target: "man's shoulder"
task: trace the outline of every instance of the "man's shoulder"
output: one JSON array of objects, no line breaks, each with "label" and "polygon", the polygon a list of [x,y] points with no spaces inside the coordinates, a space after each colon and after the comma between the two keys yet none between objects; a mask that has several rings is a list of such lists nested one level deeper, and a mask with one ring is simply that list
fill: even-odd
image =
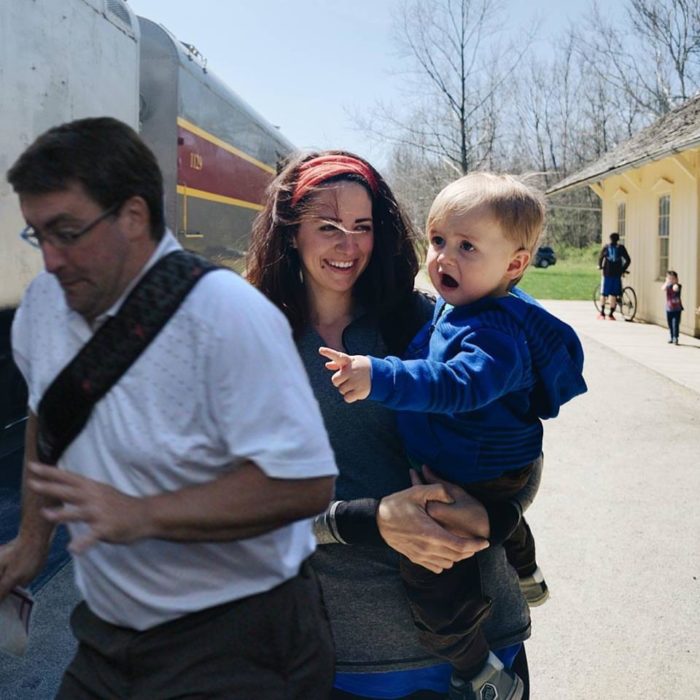
[{"label": "man's shoulder", "polygon": [[222,268],[209,273],[199,281],[183,304],[182,312],[216,332],[221,329],[243,323],[263,323],[270,320],[274,322],[286,321],[281,311],[261,293],[235,272]]}]

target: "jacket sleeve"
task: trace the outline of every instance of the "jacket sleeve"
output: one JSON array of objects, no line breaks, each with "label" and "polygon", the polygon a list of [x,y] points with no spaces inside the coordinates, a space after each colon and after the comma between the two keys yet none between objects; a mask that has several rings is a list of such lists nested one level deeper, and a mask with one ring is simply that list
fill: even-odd
[{"label": "jacket sleeve", "polygon": [[369,398],[393,409],[437,413],[453,413],[474,410],[486,405],[521,386],[527,367],[519,344],[513,336],[500,330],[481,328],[470,333],[462,340],[460,351],[456,356],[444,362],[429,360],[403,360],[390,356],[383,359],[371,358],[372,385]]}]

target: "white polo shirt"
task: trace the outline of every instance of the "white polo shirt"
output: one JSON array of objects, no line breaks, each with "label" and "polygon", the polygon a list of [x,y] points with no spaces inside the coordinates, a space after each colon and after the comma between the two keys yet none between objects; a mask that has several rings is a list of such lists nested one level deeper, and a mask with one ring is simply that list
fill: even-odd
[{"label": "white polo shirt", "polygon": [[[158,336],[94,409],[85,428],[64,453],[57,466],[105,483],[133,496],[149,495],[211,481],[244,460],[251,460],[268,476],[282,478],[309,478],[336,474],[336,467],[318,407],[294,345],[286,318],[260,293],[231,271],[212,271],[197,284]],[[300,564],[315,548],[310,521],[304,520],[251,539],[219,543],[181,543],[150,539],[123,546],[99,543],[75,558],[76,582],[91,610],[108,622],[141,630],[185,614],[273,588],[297,573]],[[28,383],[30,409],[35,412],[43,394],[58,373],[94,334],[82,316],[68,308],[56,278],[44,272],[30,284],[15,318],[12,337],[14,357]],[[168,232],[143,271],[165,254],[181,247]],[[129,290],[104,316],[115,314]],[[75,536],[84,525],[69,526]]]}]

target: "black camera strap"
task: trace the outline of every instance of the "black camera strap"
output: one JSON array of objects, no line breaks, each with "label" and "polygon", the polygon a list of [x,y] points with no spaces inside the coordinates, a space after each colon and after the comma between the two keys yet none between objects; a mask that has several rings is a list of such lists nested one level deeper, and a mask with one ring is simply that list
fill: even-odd
[{"label": "black camera strap", "polygon": [[96,403],[111,389],[154,339],[177,310],[190,291],[203,276],[218,267],[205,259],[183,250],[177,250],[163,257],[150,268],[126,298],[116,315],[108,319],[55,378],[42,397],[38,409],[37,451],[39,460],[46,464],[56,464],[63,452],[84,428]]}]

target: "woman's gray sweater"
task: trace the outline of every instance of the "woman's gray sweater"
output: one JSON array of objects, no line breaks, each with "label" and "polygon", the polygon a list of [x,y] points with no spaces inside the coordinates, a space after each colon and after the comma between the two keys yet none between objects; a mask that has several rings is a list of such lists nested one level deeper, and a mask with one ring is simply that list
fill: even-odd
[{"label": "woman's gray sweater", "polygon": [[[320,579],[336,645],[337,670],[344,672],[366,672],[410,669],[438,663],[419,643],[398,569],[399,555],[386,545],[349,545],[335,543],[320,545],[311,560]],[[299,339],[298,348],[323,415],[339,469],[335,498],[344,501],[366,498],[378,499],[410,486],[409,467],[396,427],[393,412],[371,401],[346,404],[330,382],[331,373],[324,367],[325,359],[319,355],[318,348],[325,343],[315,331],[309,330]],[[492,546],[479,554],[484,593],[493,600],[491,614],[483,626],[491,647],[497,649],[525,640],[530,634],[529,611],[519,589],[517,577],[507,562],[502,546]],[[386,355],[386,349],[376,325],[364,317],[354,321],[345,331],[343,338],[346,351],[351,354]],[[530,505],[525,495],[523,505]]]}]

